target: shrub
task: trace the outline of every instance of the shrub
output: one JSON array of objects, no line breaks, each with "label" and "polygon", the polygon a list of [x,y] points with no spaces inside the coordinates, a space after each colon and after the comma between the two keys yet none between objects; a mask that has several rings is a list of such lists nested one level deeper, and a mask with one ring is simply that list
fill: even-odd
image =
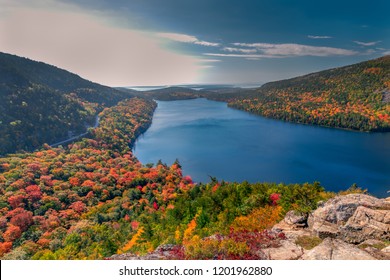
[{"label": "shrub", "polygon": [[314,236],[299,236],[295,242],[298,245],[302,247],[307,250],[313,249],[315,247],[319,245],[322,241],[323,240],[318,237]]}]

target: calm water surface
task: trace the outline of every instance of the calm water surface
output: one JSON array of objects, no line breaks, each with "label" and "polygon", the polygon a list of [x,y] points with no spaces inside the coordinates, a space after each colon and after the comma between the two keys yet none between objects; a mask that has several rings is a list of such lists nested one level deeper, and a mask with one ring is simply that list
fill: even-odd
[{"label": "calm water surface", "polygon": [[178,158],[183,167],[183,174],[190,175],[196,182],[209,182],[209,175],[228,181],[272,182],[297,183],[319,181],[329,190],[345,189],[354,183],[368,189],[370,193],[380,196],[386,196],[390,186],[390,133],[377,133],[373,134],[294,124],[268,119],[237,110],[228,108],[226,103],[210,101],[205,99],[179,101],[159,101],[151,127],[137,140],[134,150],[136,156],[143,163],[156,163],[159,159],[170,165]]}]

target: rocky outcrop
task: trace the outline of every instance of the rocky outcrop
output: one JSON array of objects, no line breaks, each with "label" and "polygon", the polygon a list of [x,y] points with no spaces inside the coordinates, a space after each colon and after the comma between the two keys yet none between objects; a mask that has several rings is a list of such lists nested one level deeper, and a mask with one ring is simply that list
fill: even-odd
[{"label": "rocky outcrop", "polygon": [[369,238],[386,239],[390,239],[390,210],[377,210],[368,208],[363,206],[359,206],[353,215],[341,229],[340,232],[340,236],[345,240],[352,243],[360,243]]},{"label": "rocky outcrop", "polygon": [[118,254],[116,254],[106,259],[113,260],[164,260],[167,258],[163,258],[165,257],[159,255],[157,252],[155,252],[142,256],[130,253]]},{"label": "rocky outcrop", "polygon": [[[307,227],[302,227],[305,222],[302,215],[288,212],[282,221],[273,227],[273,230],[284,233],[287,238],[287,241],[296,242],[298,246],[305,246],[300,242],[316,237],[323,239],[322,243],[309,250],[303,248],[303,253],[299,259],[344,259],[351,260],[360,259],[364,260],[375,259],[390,259],[390,250],[387,246],[390,242],[390,199],[380,199],[364,194],[350,194],[343,196],[338,196],[325,202],[316,210],[310,214],[307,220]],[[287,254],[285,259],[289,259]]]},{"label": "rocky outcrop", "polygon": [[316,210],[309,216],[308,221],[309,229],[319,237],[324,238],[328,237],[339,238],[349,243],[357,244],[369,239],[386,239],[390,240],[390,202],[384,199],[380,199],[364,194],[350,194],[343,196],[339,196],[329,200],[321,207]]},{"label": "rocky outcrop", "polygon": [[280,247],[274,248],[273,247],[264,249],[262,250],[265,255],[265,259],[274,260],[296,260],[300,258],[304,253],[304,249],[296,244],[296,243],[290,240],[283,240],[281,241],[280,242]]},{"label": "rocky outcrop", "polygon": [[338,239],[326,238],[321,244],[306,252],[303,255],[301,259],[304,260],[373,260],[377,259],[365,251],[360,249],[355,246]]},{"label": "rocky outcrop", "polygon": [[130,253],[118,254],[114,255],[107,259],[114,260],[167,260],[172,259],[172,255],[175,250],[181,246],[169,244],[164,244],[166,245],[161,245],[157,247],[154,251],[145,255],[141,256],[134,254]]},{"label": "rocky outcrop", "polygon": [[380,251],[382,251],[382,252],[390,255],[390,246],[388,246]]},{"label": "rocky outcrop", "polygon": [[[286,214],[283,220],[273,227],[269,234],[277,236],[286,236],[275,245],[270,243],[258,252],[259,259],[282,260],[373,260],[377,259],[384,260],[390,260],[390,198],[380,199],[364,194],[350,194],[336,197],[320,205],[318,209],[308,215],[301,214],[291,211]],[[145,259],[149,260],[166,259],[172,259],[172,253],[178,246],[170,245],[164,245],[159,247],[153,252],[141,257],[131,254],[115,255],[110,259]],[[212,236],[208,238],[216,238]]]}]

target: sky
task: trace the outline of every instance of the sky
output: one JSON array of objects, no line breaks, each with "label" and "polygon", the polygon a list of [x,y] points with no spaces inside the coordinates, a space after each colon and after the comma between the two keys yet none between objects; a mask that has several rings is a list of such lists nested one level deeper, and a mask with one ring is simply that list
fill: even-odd
[{"label": "sky", "polygon": [[352,1],[334,0],[320,1],[304,0],[300,1],[276,0],[75,0],[0,0],[0,51],[26,57],[58,66],[95,82],[111,86],[145,86],[191,84],[213,84],[258,85],[271,81],[289,78],[313,72],[367,60],[390,54],[390,0],[365,1],[357,0]]}]

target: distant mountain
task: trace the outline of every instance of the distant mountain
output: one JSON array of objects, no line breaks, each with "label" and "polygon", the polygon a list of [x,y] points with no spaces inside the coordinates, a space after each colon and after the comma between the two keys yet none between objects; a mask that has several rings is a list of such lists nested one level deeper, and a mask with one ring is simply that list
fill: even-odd
[{"label": "distant mountain", "polygon": [[255,89],[246,89],[227,85],[223,86],[217,85],[210,85],[204,87],[200,85],[197,87],[192,88],[185,86],[180,86],[168,87],[164,88],[145,91],[135,92],[134,94],[138,96],[143,97],[164,101],[181,100],[199,98],[206,98],[211,100],[224,101],[228,102],[231,99],[235,97],[243,97],[253,93]]},{"label": "distant mountain", "polygon": [[138,92],[137,95],[158,100],[172,100],[189,99],[202,97],[214,100],[227,102],[230,107],[246,111],[263,116],[292,122],[355,130],[364,131],[390,131],[390,56],[385,56],[380,58],[343,67],[327,70],[290,79],[267,83],[257,88],[243,88],[232,86],[220,86],[216,85],[207,87],[198,86],[198,90],[187,87],[170,87],[148,91]]},{"label": "distant mountain", "polygon": [[294,122],[365,131],[390,131],[390,56],[385,56],[380,58],[348,66],[323,71],[291,79],[268,83],[246,96],[237,96],[230,100],[229,106],[258,114],[267,117]]},{"label": "distant mountain", "polygon": [[142,95],[151,98],[158,100],[162,100],[166,101],[171,100],[176,100],[191,99],[201,97],[200,91],[189,88],[176,86],[174,87],[168,87],[164,88],[141,92]]},{"label": "distant mountain", "polygon": [[132,92],[122,92],[112,88],[93,83],[65,70],[40,62],[0,52],[0,154],[10,153],[21,150],[31,150],[45,143],[51,143],[85,131],[87,126],[92,124],[98,112],[106,106],[113,106],[119,101],[133,96]]}]

